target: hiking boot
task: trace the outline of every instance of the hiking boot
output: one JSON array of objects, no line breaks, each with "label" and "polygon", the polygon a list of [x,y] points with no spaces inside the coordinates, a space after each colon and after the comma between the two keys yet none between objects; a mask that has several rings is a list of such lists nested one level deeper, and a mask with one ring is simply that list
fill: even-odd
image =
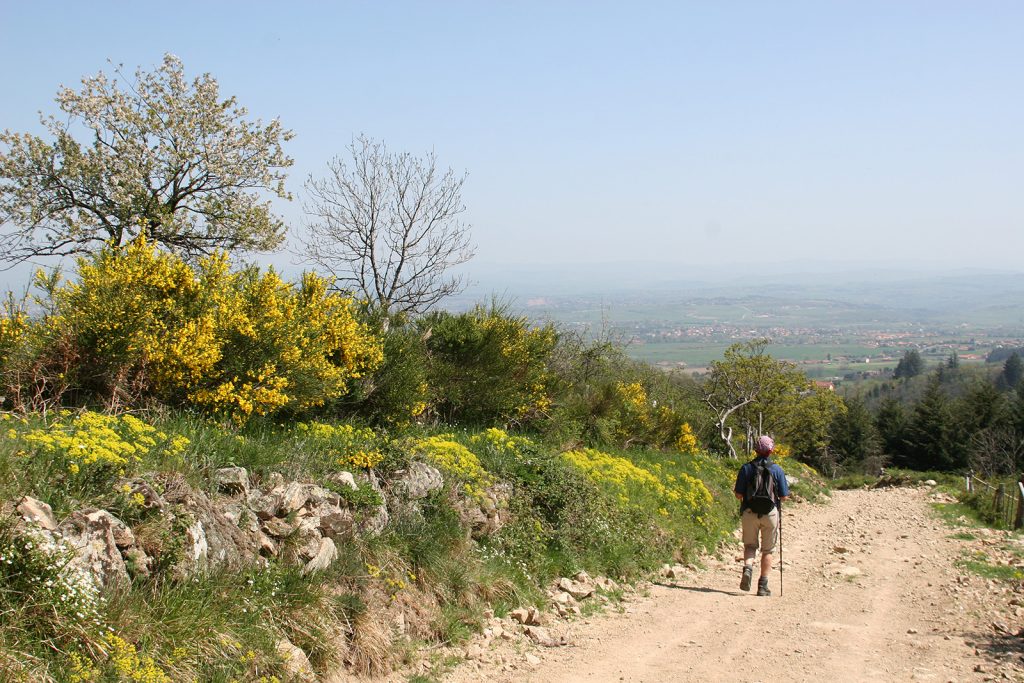
[{"label": "hiking boot", "polygon": [[770,596],[771,592],[768,586],[768,581],[767,577],[761,577],[758,582],[757,596]]},{"label": "hiking boot", "polygon": [[740,584],[740,589],[744,591],[749,591],[751,588],[752,578],[752,574],[753,568],[750,566],[745,566],[742,571],[742,576]]}]

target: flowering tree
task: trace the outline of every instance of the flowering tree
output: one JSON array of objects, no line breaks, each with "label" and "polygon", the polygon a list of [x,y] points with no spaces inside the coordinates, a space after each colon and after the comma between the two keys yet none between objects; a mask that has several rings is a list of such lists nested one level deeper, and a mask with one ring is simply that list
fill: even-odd
[{"label": "flowering tree", "polygon": [[55,99],[63,115],[40,118],[53,140],[5,130],[0,135],[0,261],[12,264],[36,257],[88,253],[104,243],[123,244],[140,235],[191,260],[218,249],[269,250],[283,240],[284,223],[272,213],[264,193],[289,198],[284,188],[285,170],[293,163],[281,148],[292,136],[276,119],[265,125],[259,120],[251,121],[234,97],[221,100],[217,81],[208,73],[187,82],[181,60],[168,54],[153,72],[136,71],[134,81],[123,85],[103,73],[82,79],[82,89],[61,88]]},{"label": "flowering tree", "polygon": [[326,179],[309,179],[305,186],[308,196],[305,210],[310,219],[305,247],[308,258],[359,293],[376,308],[386,313],[422,312],[465,286],[461,278],[446,273],[451,267],[468,261],[473,255],[468,226],[458,219],[465,209],[460,196],[465,177],[439,169],[433,152],[421,159],[406,153],[389,153],[383,143],[360,136],[349,147],[350,159],[335,158],[330,163]]}]

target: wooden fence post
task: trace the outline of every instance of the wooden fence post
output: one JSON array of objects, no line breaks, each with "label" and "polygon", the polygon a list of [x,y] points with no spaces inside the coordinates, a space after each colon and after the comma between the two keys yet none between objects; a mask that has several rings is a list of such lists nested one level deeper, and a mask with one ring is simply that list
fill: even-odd
[{"label": "wooden fence post", "polygon": [[1018,501],[1013,529],[1018,530],[1024,525],[1024,475],[1022,475],[1018,481]]},{"label": "wooden fence post", "polygon": [[1001,513],[1005,494],[1005,489],[1003,484],[1000,484],[995,490],[993,503],[994,513],[997,519],[1002,519]]}]

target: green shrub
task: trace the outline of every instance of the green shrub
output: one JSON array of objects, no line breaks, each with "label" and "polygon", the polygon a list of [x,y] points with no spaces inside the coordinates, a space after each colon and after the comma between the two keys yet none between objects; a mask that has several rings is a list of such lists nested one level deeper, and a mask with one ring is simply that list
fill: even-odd
[{"label": "green shrub", "polygon": [[541,418],[549,408],[547,360],[558,338],[552,326],[532,328],[525,317],[513,317],[500,306],[492,305],[489,309],[479,306],[472,311],[456,315],[445,312],[433,313],[417,322],[427,343],[430,390],[430,412],[444,422],[470,424],[500,424],[529,422]]}]

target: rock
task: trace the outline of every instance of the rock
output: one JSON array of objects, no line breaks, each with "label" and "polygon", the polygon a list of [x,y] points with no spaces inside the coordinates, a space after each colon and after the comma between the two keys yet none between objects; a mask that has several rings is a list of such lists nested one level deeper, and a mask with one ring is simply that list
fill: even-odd
[{"label": "rock", "polygon": [[276,517],[281,507],[281,503],[282,499],[280,494],[272,492],[258,496],[254,495],[250,497],[249,506],[258,519],[266,521]]},{"label": "rock", "polygon": [[484,651],[481,645],[475,643],[468,646],[465,650],[464,655],[467,660],[477,660],[481,658],[484,653]]},{"label": "rock", "polygon": [[319,530],[326,536],[334,537],[349,536],[353,533],[354,525],[354,518],[353,514],[350,510],[332,506],[330,507],[323,507],[318,510],[318,514],[320,521]]},{"label": "rock", "polygon": [[927,486],[932,487],[937,486],[937,482],[935,480],[929,479],[923,483]]},{"label": "rock", "polygon": [[228,467],[219,469],[214,472],[214,481],[220,491],[231,494],[240,494],[248,496],[249,490],[249,481],[247,469],[240,467]]},{"label": "rock", "polygon": [[308,658],[305,652],[286,639],[283,638],[276,643],[276,651],[283,661],[284,672],[289,680],[293,679],[307,683],[313,683],[316,679]]},{"label": "rock", "polygon": [[340,501],[338,494],[332,492],[325,488],[315,484],[305,484],[304,487],[307,501],[303,504],[312,507],[317,507],[326,503],[337,505]]},{"label": "rock", "polygon": [[270,472],[262,483],[262,486],[265,491],[271,491],[277,488],[283,488],[285,484],[285,479],[283,475],[277,472]]},{"label": "rock", "polygon": [[533,642],[544,647],[556,647],[560,645],[560,641],[554,639],[546,628],[539,626],[526,626],[523,631]]},{"label": "rock", "polygon": [[237,569],[252,565],[258,560],[259,532],[255,528],[243,529],[226,516],[222,510],[216,506],[204,492],[192,489],[183,479],[167,482],[164,497],[173,514],[185,528],[185,556],[181,565],[174,570],[179,576],[189,574],[195,571],[220,568]]},{"label": "rock", "polygon": [[390,521],[390,517],[387,507],[385,495],[374,471],[369,469],[365,474],[360,473],[360,479],[376,491],[380,496],[382,501],[380,505],[368,510],[360,510],[357,520],[357,529],[362,535],[375,536],[380,534]]},{"label": "rock", "polygon": [[16,506],[16,510],[26,522],[42,528],[48,531],[55,531],[57,527],[56,519],[53,514],[51,506],[44,502],[28,496],[25,496],[18,501]]},{"label": "rock", "polygon": [[148,578],[151,574],[152,560],[143,549],[137,546],[133,546],[122,553],[125,564],[130,576],[141,578]]},{"label": "rock", "polygon": [[535,607],[530,607],[518,608],[512,611],[509,615],[512,620],[524,625],[539,625],[541,622],[541,612]]},{"label": "rock", "polygon": [[264,522],[261,529],[268,535],[273,538],[279,539],[288,537],[295,532],[299,525],[298,522],[290,522],[283,518],[277,518],[275,517]]},{"label": "rock", "polygon": [[561,605],[570,605],[576,602],[572,595],[564,591],[557,591],[552,597],[553,603]]},{"label": "rock", "polygon": [[[101,510],[75,511],[59,525],[58,531],[74,554],[72,564],[92,575],[101,586],[127,585],[129,579],[127,568],[115,540],[114,527],[127,529],[126,525],[108,512]],[[123,529],[118,533],[124,541]]]},{"label": "rock", "polygon": [[[669,565],[665,564],[658,573],[663,577],[672,580],[676,580],[684,578],[687,569],[681,565]],[[742,561],[742,556],[739,557],[740,561]]]},{"label": "rock", "polygon": [[492,535],[501,529],[506,521],[506,512],[512,489],[508,483],[501,483],[488,488],[482,497],[459,498],[456,506],[459,512],[462,524],[470,529],[471,538],[480,539]]},{"label": "rock", "polygon": [[116,484],[116,488],[121,489],[125,489],[129,495],[133,496],[138,495],[142,495],[142,507],[147,510],[156,509],[162,510],[166,507],[167,502],[154,486],[144,479],[138,477],[121,480]]},{"label": "rock", "polygon": [[595,587],[591,584],[577,581],[564,577],[558,581],[558,588],[567,593],[577,600],[582,600],[591,596],[595,591]]},{"label": "rock", "polygon": [[223,507],[223,514],[239,528],[252,534],[257,534],[260,530],[259,520],[252,510],[241,502],[233,502]]},{"label": "rock", "polygon": [[281,516],[296,512],[304,506],[308,500],[309,490],[306,486],[297,482],[290,482],[282,488],[272,491],[280,496],[281,503],[277,514]]},{"label": "rock", "polygon": [[850,551],[849,549],[843,546],[841,546],[837,545],[832,548],[833,552],[841,554],[849,553]]},{"label": "rock", "polygon": [[263,556],[276,557],[278,554],[278,548],[276,542],[266,534],[261,531],[259,533],[259,553]]},{"label": "rock", "polygon": [[392,485],[395,490],[402,492],[407,499],[416,500],[424,498],[433,492],[439,490],[443,487],[443,478],[439,470],[424,462],[414,461],[409,466],[397,479]]},{"label": "rock", "polygon": [[577,616],[581,616],[581,611],[578,605],[574,603],[570,604],[565,604],[555,603],[554,607],[557,614],[563,618],[567,618],[573,615]]},{"label": "rock", "polygon": [[532,654],[528,653],[525,656],[525,660],[529,665],[534,666],[539,665],[541,662],[540,658]]},{"label": "rock", "polygon": [[791,486],[800,482],[800,479],[794,476],[786,474],[787,485]]},{"label": "rock", "polygon": [[203,524],[201,520],[195,520],[185,531],[185,554],[184,558],[190,567],[194,570],[201,569],[208,565],[209,553],[209,544]]},{"label": "rock", "polygon": [[610,592],[619,590],[619,585],[613,580],[609,578],[601,576],[597,576],[594,580],[595,585],[602,590]]},{"label": "rock", "polygon": [[326,569],[337,558],[338,554],[337,548],[333,540],[326,538],[321,538],[319,547],[316,554],[303,568],[301,572],[305,576]]},{"label": "rock", "polygon": [[315,526],[304,526],[300,525],[293,536],[289,538],[284,550],[284,558],[304,564],[314,559],[320,553],[322,536]]},{"label": "rock", "polygon": [[327,476],[326,480],[339,486],[345,486],[353,490],[359,489],[352,473],[347,471],[338,471]]}]

